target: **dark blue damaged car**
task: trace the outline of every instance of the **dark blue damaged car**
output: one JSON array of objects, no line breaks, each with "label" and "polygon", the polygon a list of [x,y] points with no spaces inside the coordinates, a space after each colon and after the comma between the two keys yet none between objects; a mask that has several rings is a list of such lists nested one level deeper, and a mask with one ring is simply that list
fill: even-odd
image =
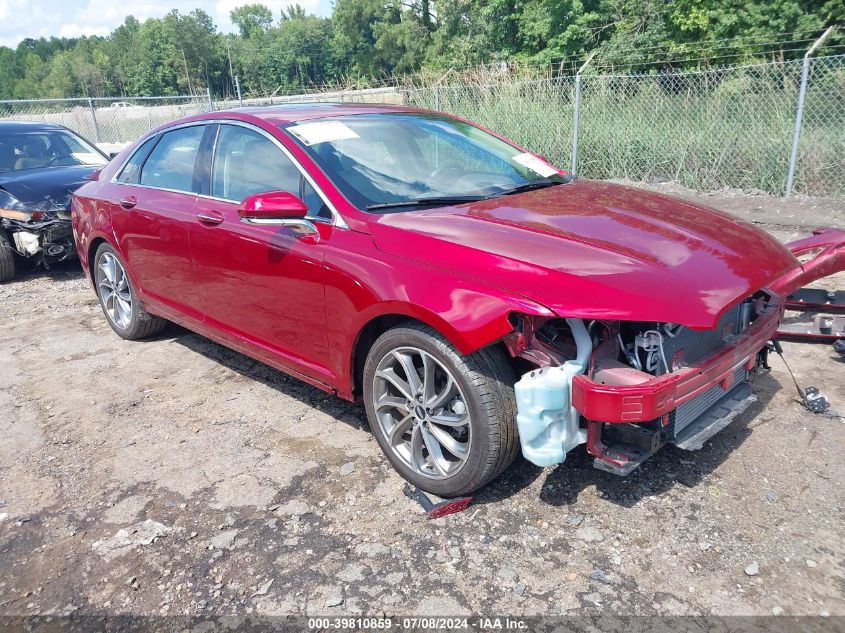
[{"label": "dark blue damaged car", "polygon": [[28,260],[43,266],[75,256],[70,217],[70,194],[88,180],[93,172],[107,164],[108,158],[91,143],[62,126],[37,122],[22,122],[0,121],[0,283],[13,278],[19,261]]}]

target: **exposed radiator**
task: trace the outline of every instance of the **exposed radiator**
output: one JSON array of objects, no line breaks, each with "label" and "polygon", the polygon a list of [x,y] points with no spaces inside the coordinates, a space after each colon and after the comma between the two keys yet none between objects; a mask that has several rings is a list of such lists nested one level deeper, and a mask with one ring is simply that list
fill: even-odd
[{"label": "exposed radiator", "polygon": [[674,338],[663,333],[663,346],[667,361],[671,366],[680,352],[680,361],[683,366],[688,366],[694,364],[710,353],[727,344],[725,338],[730,335],[737,335],[741,330],[741,314],[744,313],[743,304],[739,304],[731,309],[722,316],[717,327],[713,330],[697,331],[684,327],[679,328]]},{"label": "exposed radiator", "polygon": [[722,389],[718,384],[691,400],[677,407],[674,417],[674,431],[676,435],[687,426],[709,409],[719,400],[725,396],[730,390],[741,382],[747,380],[748,372],[741,366],[734,371],[734,378],[727,390]]},{"label": "exposed radiator", "polygon": [[[747,304],[738,304],[723,315],[715,329],[704,331],[696,331],[682,326],[675,337],[663,336],[664,351],[669,364],[678,358],[683,366],[693,365],[712,352],[728,344],[725,339],[732,335],[739,334],[747,325],[748,312]],[[679,406],[675,412],[674,427],[676,434],[694,421],[728,392],[717,385],[692,400]],[[735,370],[731,387],[747,379],[747,372],[742,366]]]}]

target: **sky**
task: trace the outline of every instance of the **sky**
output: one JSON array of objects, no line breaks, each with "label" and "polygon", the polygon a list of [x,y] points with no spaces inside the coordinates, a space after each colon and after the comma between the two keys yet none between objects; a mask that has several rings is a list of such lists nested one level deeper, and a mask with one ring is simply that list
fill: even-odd
[{"label": "sky", "polygon": [[[218,29],[224,32],[236,31],[229,18],[230,11],[238,6],[261,0],[44,0],[0,0],[0,45],[14,47],[23,39],[29,37],[75,37],[83,35],[106,35],[122,23],[127,15],[133,15],[140,20],[152,17],[161,17],[174,8],[185,14],[196,8],[201,8],[211,15]],[[287,1],[263,0],[263,4],[271,8],[275,19],[279,18],[282,8],[298,2],[306,11],[327,16],[331,11],[331,0],[297,0]]]}]

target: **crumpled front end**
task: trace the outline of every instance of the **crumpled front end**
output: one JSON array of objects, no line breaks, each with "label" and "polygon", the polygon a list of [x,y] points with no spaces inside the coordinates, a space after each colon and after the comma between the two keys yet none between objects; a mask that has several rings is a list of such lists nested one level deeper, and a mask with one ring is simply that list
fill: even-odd
[{"label": "crumpled front end", "polygon": [[6,233],[9,245],[19,256],[35,259],[38,264],[46,266],[73,257],[76,253],[74,245],[69,211],[66,205],[47,199],[37,204],[24,205],[4,190],[0,189],[0,226]]},{"label": "crumpled front end", "polygon": [[783,316],[784,295],[807,282],[845,269],[845,232],[822,228],[811,237],[787,246],[800,260],[802,255],[809,257],[759,291],[723,311],[715,328],[700,331],[668,322],[520,318],[515,332],[504,341],[512,355],[539,367],[524,374],[516,386],[519,432],[525,458],[543,467],[564,462],[567,452],[583,443],[598,469],[625,476],[668,442],[687,450],[699,450],[709,438],[728,425],[756,399],[749,385],[757,366],[766,362],[769,341],[774,339]]}]

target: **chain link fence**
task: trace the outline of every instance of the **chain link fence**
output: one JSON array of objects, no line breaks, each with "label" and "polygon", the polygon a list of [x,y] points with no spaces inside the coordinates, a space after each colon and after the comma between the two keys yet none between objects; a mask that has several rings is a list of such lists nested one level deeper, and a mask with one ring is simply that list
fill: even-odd
[{"label": "chain link fence", "polygon": [[582,114],[579,150],[583,174],[598,178],[620,178],[653,182],[675,181],[694,189],[707,191],[724,187],[761,190],[771,193],[784,192],[793,130],[800,64],[780,64],[667,75],[583,76]]},{"label": "chain link fence", "polygon": [[197,96],[153,97],[102,99],[51,99],[0,101],[0,120],[33,121],[59,124],[71,129],[89,140],[105,146],[125,144],[134,140],[153,128],[178,118],[209,111],[213,106],[208,96]]},{"label": "chain link fence", "polygon": [[[586,74],[581,77],[581,96],[577,150],[578,175],[591,178],[624,179],[656,183],[670,180],[701,191],[731,188],[775,194],[785,193],[796,116],[801,60],[700,71],[651,74]],[[406,91],[406,102],[412,105],[446,111],[478,122],[564,167],[571,165],[576,85],[574,76],[529,81],[500,80],[451,83]],[[845,55],[810,59],[811,68],[801,132],[794,191],[814,196],[845,196]]]},{"label": "chain link fence", "polygon": [[[585,74],[580,78],[579,141],[574,145],[576,78],[564,75],[535,79],[518,79],[506,71],[449,75],[447,82],[419,87],[393,86],[354,90],[318,90],[309,93],[213,102],[209,96],[15,101],[0,101],[0,119],[35,120],[61,124],[100,144],[125,144],[167,121],[213,109],[322,101],[403,104],[447,112],[473,120],[568,169],[577,155],[578,175],[590,178],[621,179],[654,183],[673,181],[702,192],[727,188],[785,194],[796,114],[802,64],[801,60],[696,71],[644,74]],[[815,196],[845,196],[845,55],[811,59],[796,165],[794,192]]]},{"label": "chain link fence", "polygon": [[796,190],[811,195],[828,195],[845,196],[845,55],[835,57],[814,59],[811,63],[802,123],[796,174]]}]

